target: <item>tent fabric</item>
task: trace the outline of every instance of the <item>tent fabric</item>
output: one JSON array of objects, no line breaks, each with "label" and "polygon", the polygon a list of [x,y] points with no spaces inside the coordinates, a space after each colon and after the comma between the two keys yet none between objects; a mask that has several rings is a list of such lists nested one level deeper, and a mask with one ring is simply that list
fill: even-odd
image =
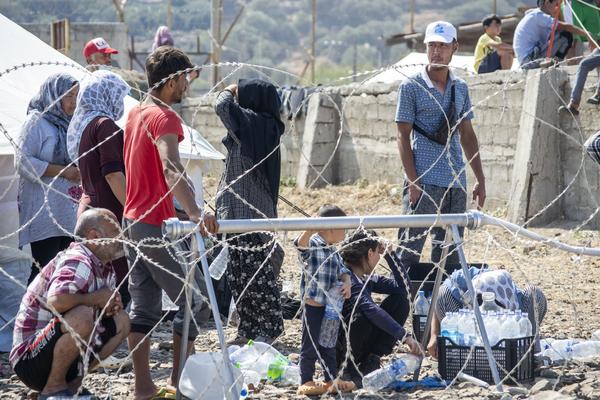
[{"label": "tent fabric", "polygon": [[[25,119],[29,101],[35,95],[46,78],[52,74],[61,72],[70,74],[78,80],[90,74],[85,68],[51,47],[17,24],[0,13],[0,32],[4,38],[2,57],[0,57],[0,85],[2,92],[0,99],[0,213],[3,217],[0,227],[0,246],[17,247],[19,223],[17,205],[17,196],[18,176],[13,165],[14,153],[21,127]],[[218,151],[194,129],[183,124],[185,139],[180,144],[180,153],[188,173],[197,188],[202,184],[201,160],[206,159],[218,160],[224,159],[224,155]],[[126,116],[131,108],[140,103],[128,95],[125,99],[125,114],[116,124],[124,128]],[[196,190],[196,201],[202,205],[202,190]]]}]

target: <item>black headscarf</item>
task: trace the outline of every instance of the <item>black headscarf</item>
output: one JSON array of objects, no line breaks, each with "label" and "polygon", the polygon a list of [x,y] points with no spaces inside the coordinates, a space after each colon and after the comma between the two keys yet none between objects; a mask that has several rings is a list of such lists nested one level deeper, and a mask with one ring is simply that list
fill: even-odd
[{"label": "black headscarf", "polygon": [[[257,79],[240,79],[238,85],[238,98],[239,104],[244,110],[244,118],[242,118],[239,130],[237,134],[241,144],[241,151],[242,155],[252,160],[255,165],[260,163],[259,169],[267,179],[275,207],[278,197],[281,165],[280,150],[273,151],[280,144],[280,137],[284,132],[285,126],[280,117],[280,111],[281,101],[274,85],[265,81]],[[273,152],[268,158],[264,160],[271,152]]]}]

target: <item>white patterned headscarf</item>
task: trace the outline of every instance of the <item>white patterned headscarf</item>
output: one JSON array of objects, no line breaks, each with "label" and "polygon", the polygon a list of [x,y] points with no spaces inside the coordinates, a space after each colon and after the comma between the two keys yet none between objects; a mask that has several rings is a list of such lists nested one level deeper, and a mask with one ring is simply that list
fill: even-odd
[{"label": "white patterned headscarf", "polygon": [[510,274],[504,270],[490,270],[477,275],[473,280],[473,285],[476,293],[479,294],[486,292],[493,292],[495,295],[495,299],[503,308],[511,310],[516,310],[519,306],[517,294],[517,289]]},{"label": "white patterned headscarf", "polygon": [[82,80],[77,99],[77,106],[68,128],[67,135],[67,148],[69,156],[74,163],[79,157],[79,146],[82,134],[91,121],[97,117],[102,116],[107,117],[115,121],[119,120],[123,116],[124,110],[124,98],[129,93],[130,89],[129,85],[119,76],[112,72],[104,70],[97,70]]}]

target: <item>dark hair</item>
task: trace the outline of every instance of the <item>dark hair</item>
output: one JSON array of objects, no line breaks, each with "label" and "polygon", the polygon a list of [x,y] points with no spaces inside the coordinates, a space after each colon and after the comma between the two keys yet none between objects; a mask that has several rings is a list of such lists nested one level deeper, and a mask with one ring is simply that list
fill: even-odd
[{"label": "dark hair", "polygon": [[380,243],[377,233],[373,230],[365,230],[360,228],[352,234],[350,236],[347,240],[347,242],[340,251],[340,253],[345,263],[356,265],[360,265],[367,256],[369,249],[374,251],[379,247]]},{"label": "dark hair", "polygon": [[149,87],[152,89],[156,89],[161,86],[155,87],[155,85],[176,72],[181,71],[194,66],[187,55],[182,50],[169,46],[160,46],[147,57],[145,66]]},{"label": "dark hair", "polygon": [[484,28],[486,28],[490,26],[494,21],[498,23],[498,24],[502,24],[502,22],[500,18],[496,15],[494,14],[486,17],[482,20],[482,24]]},{"label": "dark hair", "polygon": [[556,0],[537,0],[537,5],[539,8],[543,7],[546,2],[552,3]]},{"label": "dark hair", "polygon": [[347,215],[341,208],[335,205],[327,204],[325,204],[318,209],[317,214],[320,217],[343,217]]}]

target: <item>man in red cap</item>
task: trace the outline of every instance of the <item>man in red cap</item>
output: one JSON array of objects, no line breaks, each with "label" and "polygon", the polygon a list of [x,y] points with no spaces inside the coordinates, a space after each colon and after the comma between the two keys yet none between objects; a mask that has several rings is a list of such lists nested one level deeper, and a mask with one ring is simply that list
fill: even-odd
[{"label": "man in red cap", "polygon": [[110,47],[108,43],[102,38],[98,37],[91,40],[87,42],[83,50],[83,54],[85,58],[88,65],[103,65],[110,66],[112,65],[111,54],[118,54],[117,50]]}]

